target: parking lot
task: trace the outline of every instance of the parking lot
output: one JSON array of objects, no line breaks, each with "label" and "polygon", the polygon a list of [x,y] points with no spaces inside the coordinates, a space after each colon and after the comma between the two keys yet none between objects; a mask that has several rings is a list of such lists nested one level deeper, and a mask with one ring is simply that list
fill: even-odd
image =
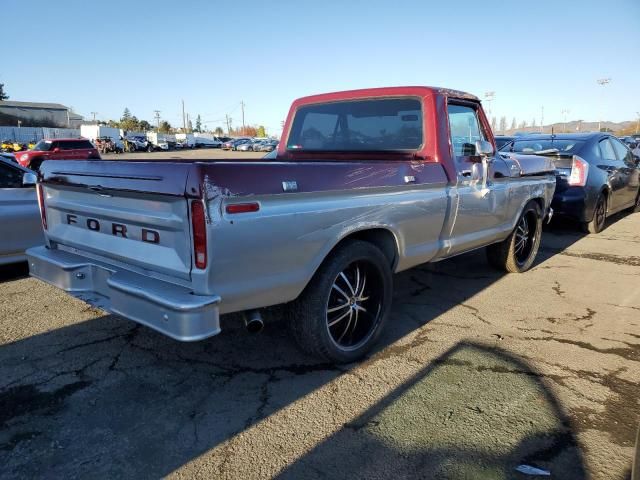
[{"label": "parking lot", "polygon": [[[223,334],[195,344],[177,343],[146,328],[91,307],[46,284],[26,276],[24,264],[0,270],[0,478],[96,478],[131,477],[218,478],[525,478],[514,470],[520,463],[550,470],[552,478],[624,479],[629,475],[638,418],[638,381],[640,370],[640,214],[616,216],[603,234],[587,237],[568,227],[552,225],[543,237],[543,247],[534,269],[522,275],[504,275],[489,268],[481,251],[396,275],[396,291],[391,321],[375,353],[363,362],[340,367],[319,363],[297,352],[276,313],[260,335],[248,335],[235,318],[223,318]],[[181,154],[207,158],[253,154],[195,149]],[[154,153],[152,159],[176,153]]]}]

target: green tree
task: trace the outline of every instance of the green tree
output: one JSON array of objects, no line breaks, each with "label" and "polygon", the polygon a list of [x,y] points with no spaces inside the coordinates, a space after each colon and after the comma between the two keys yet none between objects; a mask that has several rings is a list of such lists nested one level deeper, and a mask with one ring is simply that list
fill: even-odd
[{"label": "green tree", "polygon": [[0,101],[6,100],[10,97],[5,93],[4,88],[4,84],[0,84]]},{"label": "green tree", "polygon": [[259,125],[257,129],[256,136],[262,138],[267,136],[266,133],[266,129],[263,125]]},{"label": "green tree", "polygon": [[125,107],[121,120],[122,121],[130,120],[132,116],[130,111],[129,109]]},{"label": "green tree", "polygon": [[217,128],[216,126],[214,133],[218,136],[223,136],[224,132],[222,128],[219,125]]},{"label": "green tree", "polygon": [[202,132],[202,124],[201,117],[198,113],[197,119],[196,117],[195,131],[199,133]]},{"label": "green tree", "polygon": [[140,120],[138,128],[142,131],[148,131],[152,129],[152,127],[149,122],[145,120]]},{"label": "green tree", "polygon": [[161,133],[169,133],[172,127],[171,126],[168,121],[161,121],[159,125],[159,127],[158,131]]}]

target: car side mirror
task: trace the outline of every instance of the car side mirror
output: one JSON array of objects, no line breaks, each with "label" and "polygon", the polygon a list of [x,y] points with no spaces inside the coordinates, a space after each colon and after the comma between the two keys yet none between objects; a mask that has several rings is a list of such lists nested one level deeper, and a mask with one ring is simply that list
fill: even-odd
[{"label": "car side mirror", "polygon": [[34,173],[29,172],[25,172],[23,176],[22,183],[23,187],[28,187],[35,186],[37,182],[37,175]]},{"label": "car side mirror", "polygon": [[476,155],[483,157],[487,157],[494,154],[494,150],[493,146],[490,142],[482,140],[475,141]]}]

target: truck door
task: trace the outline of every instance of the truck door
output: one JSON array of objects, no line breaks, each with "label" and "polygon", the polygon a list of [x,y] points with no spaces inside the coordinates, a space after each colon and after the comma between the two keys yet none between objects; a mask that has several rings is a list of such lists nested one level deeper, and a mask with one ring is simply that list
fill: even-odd
[{"label": "truck door", "polygon": [[475,181],[473,177],[474,168],[482,171],[481,160],[476,151],[475,142],[479,140],[489,141],[489,137],[479,117],[479,103],[473,102],[456,101],[451,100],[448,105],[449,131],[452,156],[456,165],[457,176],[456,195],[454,211],[455,217],[450,233],[450,245],[449,254],[459,253],[501,239],[508,225],[509,177],[506,164],[496,152],[490,161],[486,190],[482,186],[482,182]]}]

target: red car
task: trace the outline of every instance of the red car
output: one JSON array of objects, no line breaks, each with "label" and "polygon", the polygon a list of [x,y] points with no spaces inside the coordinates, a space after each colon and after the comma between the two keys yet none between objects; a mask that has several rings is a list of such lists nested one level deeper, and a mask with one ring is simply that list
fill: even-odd
[{"label": "red car", "polygon": [[33,149],[22,152],[16,153],[16,158],[19,164],[33,170],[38,170],[43,161],[53,159],[59,159],[72,160],[101,159],[99,152],[88,139],[80,138],[63,138],[59,139],[44,139],[38,142]]}]

